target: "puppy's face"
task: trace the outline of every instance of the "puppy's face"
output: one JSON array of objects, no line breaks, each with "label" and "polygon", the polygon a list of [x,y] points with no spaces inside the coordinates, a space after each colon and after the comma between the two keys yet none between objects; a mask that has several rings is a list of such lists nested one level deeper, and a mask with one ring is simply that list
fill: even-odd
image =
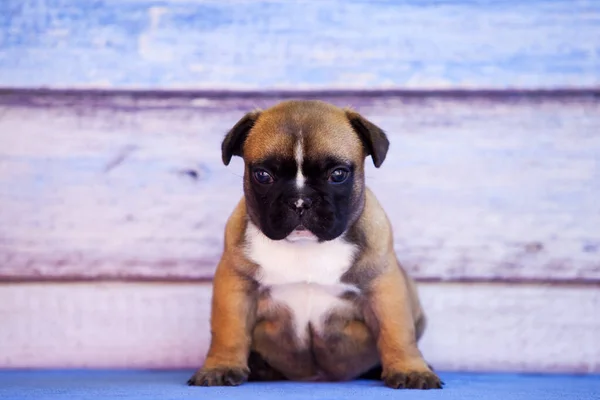
[{"label": "puppy's face", "polygon": [[222,146],[224,163],[228,164],[233,155],[243,156],[245,162],[244,189],[248,215],[254,224],[270,239],[295,241],[304,240],[328,241],[339,237],[361,213],[364,201],[364,158],[372,154],[375,165],[379,168],[385,157],[389,144],[384,132],[355,112],[341,109],[329,104],[317,101],[286,101],[264,111],[249,113],[227,134]]}]

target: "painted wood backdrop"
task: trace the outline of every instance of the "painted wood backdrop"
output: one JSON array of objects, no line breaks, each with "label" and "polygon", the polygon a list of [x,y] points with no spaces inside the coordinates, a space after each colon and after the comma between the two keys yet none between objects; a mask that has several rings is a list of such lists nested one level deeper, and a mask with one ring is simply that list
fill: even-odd
[{"label": "painted wood backdrop", "polygon": [[[126,95],[98,97],[79,94],[27,95],[6,93],[0,96],[2,137],[7,145],[0,151],[3,161],[3,186],[9,190],[0,194],[5,222],[0,247],[0,276],[9,279],[93,278],[210,279],[220,254],[225,220],[241,196],[242,161],[238,159],[227,169],[220,161],[220,143],[224,135],[247,110],[276,103],[280,98],[143,97]],[[600,102],[593,95],[529,98],[521,96],[413,97],[319,97],[339,105],[350,105],[390,132],[391,149],[383,168],[367,167],[368,184],[377,193],[394,224],[396,250],[410,273],[423,280],[471,280],[600,282],[600,133]]]},{"label": "painted wood backdrop", "polygon": [[0,5],[0,367],[196,367],[207,349],[210,281],[221,250],[224,222],[241,193],[241,160],[225,168],[220,162],[219,145],[224,133],[250,108],[267,107],[284,98],[318,98],[356,109],[388,131],[393,146],[382,169],[367,168],[368,183],[384,204],[394,226],[397,256],[418,282],[431,323],[421,347],[435,367],[448,370],[482,370],[600,372],[600,1],[297,1],[131,1],[3,0]]},{"label": "painted wood backdrop", "polygon": [[600,85],[600,6],[596,0],[379,0],[315,1],[239,0],[103,0],[3,0],[0,4],[0,85],[14,87],[84,87],[154,89],[278,89],[469,88],[588,88]]}]

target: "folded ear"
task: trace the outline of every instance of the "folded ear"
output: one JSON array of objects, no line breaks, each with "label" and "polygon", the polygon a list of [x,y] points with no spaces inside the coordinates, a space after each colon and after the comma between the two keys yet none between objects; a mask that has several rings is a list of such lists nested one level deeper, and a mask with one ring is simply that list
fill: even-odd
[{"label": "folded ear", "polygon": [[221,145],[222,151],[222,161],[226,166],[230,163],[232,156],[243,156],[243,145],[251,128],[253,127],[261,112],[258,110],[246,114],[243,118],[238,121],[234,126],[226,135]]},{"label": "folded ear", "polygon": [[379,168],[385,160],[389,147],[389,141],[384,131],[380,128],[363,117],[357,112],[350,110],[346,110],[346,115],[349,120],[351,125],[361,139],[367,151],[367,155],[371,155],[374,164],[376,168]]}]

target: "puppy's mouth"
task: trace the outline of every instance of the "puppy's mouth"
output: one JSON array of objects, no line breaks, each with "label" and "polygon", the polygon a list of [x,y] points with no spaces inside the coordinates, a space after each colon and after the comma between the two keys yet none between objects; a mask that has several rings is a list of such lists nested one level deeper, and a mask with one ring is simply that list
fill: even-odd
[{"label": "puppy's mouth", "polygon": [[312,233],[312,232],[302,225],[299,225],[284,239],[290,242],[318,242],[318,237]]}]

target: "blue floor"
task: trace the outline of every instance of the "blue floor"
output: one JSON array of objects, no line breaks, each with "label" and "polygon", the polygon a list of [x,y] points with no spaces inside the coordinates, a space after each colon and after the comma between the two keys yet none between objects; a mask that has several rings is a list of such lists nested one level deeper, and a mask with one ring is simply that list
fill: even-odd
[{"label": "blue floor", "polygon": [[446,385],[444,389],[430,391],[394,390],[383,387],[379,381],[362,381],[342,383],[259,383],[245,384],[239,387],[217,388],[187,387],[185,383],[193,371],[171,371],[165,372],[135,371],[0,371],[0,400],[23,399],[161,399],[211,399],[268,400],[293,399],[360,399],[365,400],[390,398],[397,399],[478,399],[500,400],[513,399],[543,400],[564,399],[572,400],[583,399],[600,399],[600,376],[532,375],[445,373],[440,374]]}]

